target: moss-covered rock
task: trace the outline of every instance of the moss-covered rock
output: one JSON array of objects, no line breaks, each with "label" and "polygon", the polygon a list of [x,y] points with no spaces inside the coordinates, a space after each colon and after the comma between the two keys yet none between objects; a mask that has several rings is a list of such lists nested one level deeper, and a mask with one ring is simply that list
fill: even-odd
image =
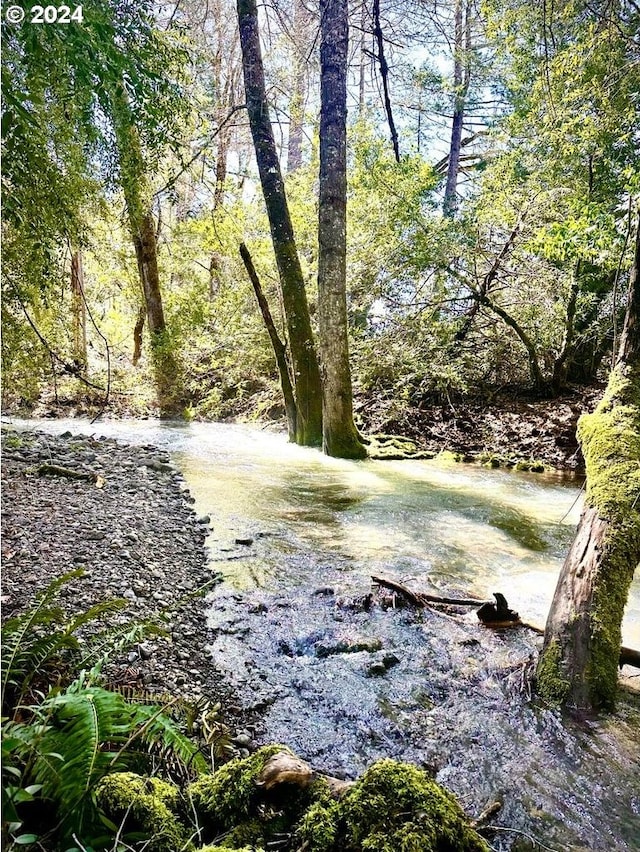
[{"label": "moss-covered rock", "polygon": [[439,461],[449,463],[459,463],[463,461],[464,457],[462,453],[450,451],[451,450],[443,450],[437,454],[436,459]]},{"label": "moss-covered rock", "polygon": [[386,759],[373,765],[338,802],[322,798],[311,806],[299,824],[298,833],[310,852],[416,852],[488,852],[489,848],[475,831],[471,829],[465,816],[455,799],[422,771],[413,766]]},{"label": "moss-covered rock", "polygon": [[270,757],[282,751],[290,751],[285,747],[275,744],[263,747],[248,757],[232,760],[210,775],[203,775],[188,787],[187,792],[198,815],[213,829],[228,829],[248,820],[259,791],[256,781]]},{"label": "moss-covered rock", "polygon": [[179,822],[175,812],[179,809],[181,801],[180,791],[174,784],[157,778],[143,777],[130,772],[111,774],[102,779],[96,789],[96,801],[99,808],[106,817],[117,826],[123,825],[123,836],[133,832],[142,834],[149,840],[147,848],[151,852],[172,852],[185,846],[189,836],[187,828]]}]

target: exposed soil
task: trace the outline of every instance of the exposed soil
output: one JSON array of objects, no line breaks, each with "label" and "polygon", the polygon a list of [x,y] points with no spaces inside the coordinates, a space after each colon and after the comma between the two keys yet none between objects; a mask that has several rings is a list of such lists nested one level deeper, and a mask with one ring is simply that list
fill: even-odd
[{"label": "exposed soil", "polygon": [[400,406],[392,401],[361,401],[355,406],[364,432],[378,432],[403,435],[415,440],[420,449],[437,452],[447,450],[474,458],[485,454],[512,461],[531,460],[555,469],[583,472],[584,462],[576,437],[577,421],[581,414],[593,410],[605,390],[604,384],[574,390],[554,399],[544,399],[504,393],[489,401],[468,399],[447,401],[439,404],[425,403],[417,407]]}]

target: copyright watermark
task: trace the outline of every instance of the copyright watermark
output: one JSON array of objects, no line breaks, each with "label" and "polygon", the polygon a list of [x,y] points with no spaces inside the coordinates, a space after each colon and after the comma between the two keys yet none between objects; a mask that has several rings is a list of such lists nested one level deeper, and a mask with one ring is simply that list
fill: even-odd
[{"label": "copyright watermark", "polygon": [[7,8],[5,12],[5,17],[7,21],[12,24],[16,24],[21,23],[25,16],[25,11],[22,7],[13,5]]},{"label": "copyright watermark", "polygon": [[11,24],[19,24],[26,20],[29,24],[59,24],[82,23],[83,19],[83,6],[72,7],[65,5],[56,6],[52,5],[42,6],[37,4],[26,9],[17,5],[11,5],[5,9],[4,14],[5,20]]}]

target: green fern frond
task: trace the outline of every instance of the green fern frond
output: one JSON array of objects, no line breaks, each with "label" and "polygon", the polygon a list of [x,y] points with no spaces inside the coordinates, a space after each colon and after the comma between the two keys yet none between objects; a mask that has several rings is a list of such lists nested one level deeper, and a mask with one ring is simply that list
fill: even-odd
[{"label": "green fern frond", "polygon": [[[159,742],[176,756],[188,767],[200,772],[205,772],[209,768],[207,762],[194,745],[192,741],[179,730],[171,718],[167,716],[165,712],[158,713],[156,707],[143,705],[136,707],[138,724],[143,723],[142,741],[150,746]],[[144,718],[148,718],[148,725],[143,722]]]},{"label": "green fern frond", "polygon": [[[42,795],[57,802],[67,831],[80,831],[85,823],[94,817],[91,793],[98,781],[106,774],[140,766],[138,762],[148,756],[151,745],[158,745],[195,771],[206,771],[207,765],[197,748],[178,728],[161,707],[129,704],[121,694],[93,686],[87,686],[81,677],[64,692],[48,697],[37,711],[42,723],[41,735],[32,750],[35,755],[32,774],[34,782],[42,785]],[[60,755],[59,766],[52,766],[52,754]]]},{"label": "green fern frond", "polygon": [[85,625],[100,618],[105,615],[113,614],[122,610],[128,606],[128,602],[126,599],[114,598],[94,604],[85,611],[73,617],[66,626],[67,632],[73,633]]},{"label": "green fern frond", "polygon": [[133,623],[129,622],[104,629],[98,633],[86,637],[81,650],[82,655],[78,661],[77,666],[82,669],[116,656],[125,649],[152,635],[167,636],[168,632],[151,620],[147,620]]},{"label": "green fern frond", "polygon": [[2,653],[1,657],[2,677],[0,692],[0,700],[4,709],[7,705],[8,689],[12,685],[17,692],[19,701],[24,692],[20,685],[26,676],[32,678],[37,668],[30,654],[35,642],[37,659],[41,661],[40,653],[44,647],[38,644],[39,639],[38,628],[49,628],[60,625],[63,621],[64,615],[60,607],[51,605],[59,593],[62,586],[70,580],[84,575],[81,568],[67,573],[56,579],[38,597],[34,606],[25,614],[9,619],[2,628]]},{"label": "green fern frond", "polygon": [[[39,710],[49,720],[48,728],[42,739],[33,772],[36,783],[42,784],[43,795],[58,802],[61,815],[78,829],[82,827],[90,801],[89,792],[112,764],[113,751],[127,741],[134,723],[133,713],[120,696],[97,687],[82,688],[80,692],[73,692],[74,684],[67,692],[47,698]],[[51,776],[50,761],[44,756],[55,752],[62,756],[63,771]],[[117,769],[125,768],[126,762],[123,755],[123,760],[118,762]]]}]

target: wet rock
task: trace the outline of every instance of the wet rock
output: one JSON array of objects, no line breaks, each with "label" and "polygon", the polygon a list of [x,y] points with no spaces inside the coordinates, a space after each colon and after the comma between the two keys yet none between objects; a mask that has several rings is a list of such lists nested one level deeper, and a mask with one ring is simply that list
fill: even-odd
[{"label": "wet rock", "polygon": [[334,596],[334,588],[329,586],[325,586],[315,589],[312,593],[313,596]]},{"label": "wet rock", "polygon": [[367,676],[380,676],[386,674],[387,668],[382,660],[377,660],[372,662],[368,663],[365,669]]},{"label": "wet rock", "polygon": [[324,641],[316,643],[314,647],[315,655],[319,658],[325,658],[337,654],[349,654],[363,652],[372,653],[381,650],[382,642],[378,639],[342,640],[331,642]]},{"label": "wet rock", "polygon": [[238,545],[247,546],[251,546],[254,542],[253,538],[248,538],[237,537],[239,538],[235,538],[235,544]]}]

